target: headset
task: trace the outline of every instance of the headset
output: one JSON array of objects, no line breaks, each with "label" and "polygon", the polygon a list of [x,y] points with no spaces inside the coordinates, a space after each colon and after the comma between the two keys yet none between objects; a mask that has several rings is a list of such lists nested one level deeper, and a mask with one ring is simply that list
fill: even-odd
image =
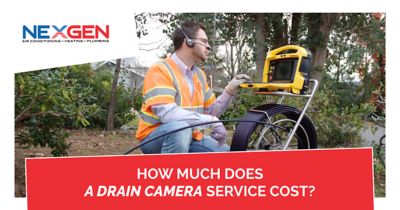
[{"label": "headset", "polygon": [[196,43],[186,35],[186,34],[183,30],[183,29],[178,27],[178,28],[183,34],[186,38],[186,42],[187,46],[191,48],[195,46]]},{"label": "headset", "polygon": [[186,34],[183,30],[183,29],[178,27],[178,29],[182,32],[186,39],[186,45],[191,48],[192,48],[196,45],[194,44],[199,44],[204,46],[209,50],[211,50],[211,47],[202,43],[196,42],[194,41],[186,35]]}]

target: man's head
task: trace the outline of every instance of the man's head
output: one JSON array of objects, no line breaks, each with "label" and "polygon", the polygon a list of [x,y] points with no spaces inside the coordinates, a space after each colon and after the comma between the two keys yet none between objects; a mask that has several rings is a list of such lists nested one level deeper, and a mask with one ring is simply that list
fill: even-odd
[{"label": "man's head", "polygon": [[203,61],[203,62],[207,59],[208,55],[208,51],[211,49],[208,43],[208,39],[205,30],[206,30],[204,25],[192,22],[184,22],[180,27],[176,28],[173,34],[173,42],[175,51],[181,50],[179,51],[184,51],[187,53],[191,53],[194,59],[198,62]]}]

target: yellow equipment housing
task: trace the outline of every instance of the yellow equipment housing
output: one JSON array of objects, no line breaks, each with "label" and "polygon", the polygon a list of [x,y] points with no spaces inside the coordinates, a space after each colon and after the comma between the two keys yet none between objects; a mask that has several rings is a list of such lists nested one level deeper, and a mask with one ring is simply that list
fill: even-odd
[{"label": "yellow equipment housing", "polygon": [[311,69],[311,65],[312,57],[311,52],[302,47],[294,45],[287,45],[271,51],[267,56],[264,65],[262,81],[261,83],[245,83],[239,86],[245,88],[251,88],[255,89],[255,93],[261,94],[265,94],[269,92],[290,92],[296,94],[304,94],[308,91],[308,86]]}]

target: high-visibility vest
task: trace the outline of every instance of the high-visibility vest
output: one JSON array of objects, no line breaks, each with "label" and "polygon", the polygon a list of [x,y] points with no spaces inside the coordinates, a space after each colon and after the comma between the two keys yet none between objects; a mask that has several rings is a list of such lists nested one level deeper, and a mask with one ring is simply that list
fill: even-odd
[{"label": "high-visibility vest", "polygon": [[[151,111],[151,105],[176,103],[180,107],[186,110],[192,111],[203,114],[205,109],[210,107],[215,101],[215,96],[210,89],[207,83],[205,74],[201,69],[197,69],[193,77],[193,94],[191,96],[189,87],[185,77],[179,69],[177,65],[170,57],[155,64],[147,71],[143,84],[143,89],[142,93],[144,100],[140,113],[140,117],[138,129],[136,132],[136,139],[143,140],[161,124],[160,119]],[[198,140],[200,133],[198,131],[194,131],[193,138]]]}]

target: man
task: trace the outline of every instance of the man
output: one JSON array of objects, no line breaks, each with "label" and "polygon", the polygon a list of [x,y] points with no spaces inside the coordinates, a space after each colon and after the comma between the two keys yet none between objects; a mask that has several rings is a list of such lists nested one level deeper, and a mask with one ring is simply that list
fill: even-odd
[{"label": "man", "polygon": [[[136,133],[136,137],[142,144],[153,138],[180,128],[199,123],[213,121],[217,121],[219,116],[225,111],[237,89],[239,85],[250,79],[247,75],[238,75],[230,82],[221,95],[216,100],[214,95],[208,86],[204,72],[194,65],[206,61],[210,48],[204,25],[192,22],[185,22],[173,32],[173,41],[175,52],[168,58],[151,66],[146,74],[143,85],[143,91],[144,103],[141,110],[141,116],[138,129]],[[213,123],[215,124],[184,129],[178,132],[172,133],[141,146],[142,152],[146,154],[157,153],[177,153],[200,152],[220,152],[229,151],[229,146],[225,144],[227,137],[227,131],[222,123]],[[202,131],[206,128],[211,126],[212,130],[211,136],[204,136]]]}]

